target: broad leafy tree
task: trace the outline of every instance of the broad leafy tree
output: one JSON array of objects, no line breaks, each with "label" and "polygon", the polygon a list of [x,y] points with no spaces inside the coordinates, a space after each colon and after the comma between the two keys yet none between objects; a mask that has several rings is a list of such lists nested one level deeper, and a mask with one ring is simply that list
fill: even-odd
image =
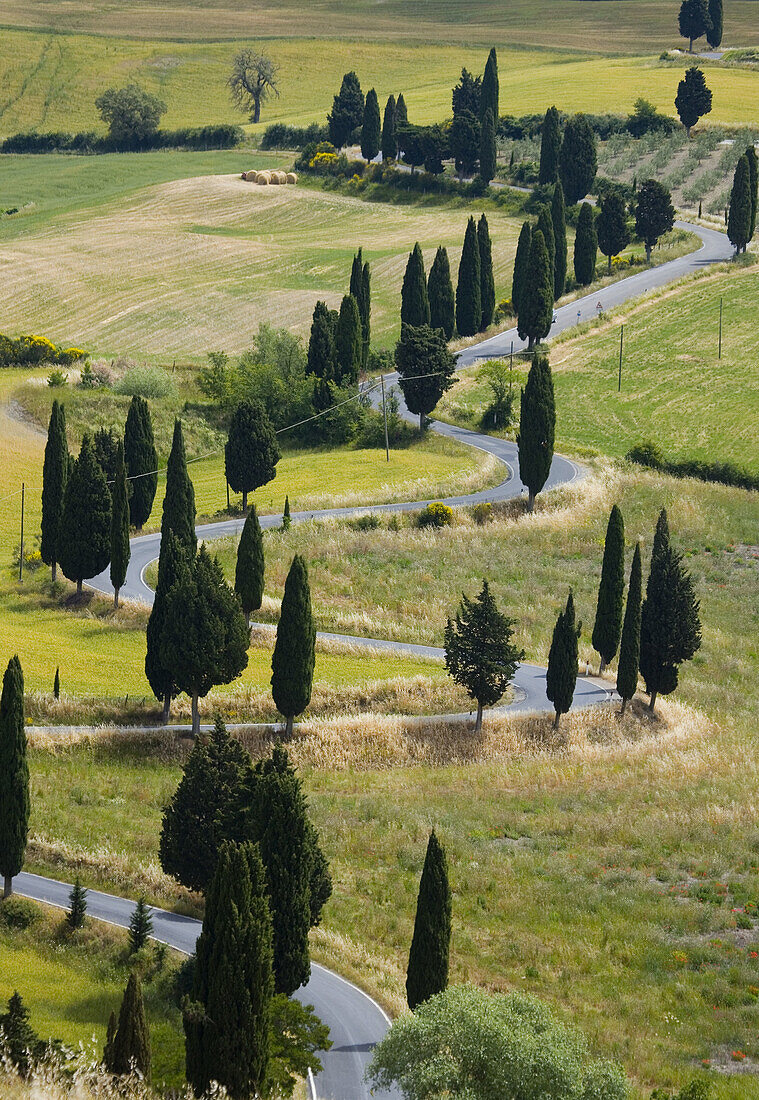
[{"label": "broad leafy tree", "polygon": [[517,324],[518,332],[522,339],[527,339],[529,348],[544,339],[550,331],[553,316],[554,294],[553,274],[548,251],[542,232],[537,229],[531,233],[530,251],[523,288],[520,293],[520,307]]},{"label": "broad leafy tree", "polygon": [[636,198],[635,219],[636,236],[645,244],[647,262],[650,262],[652,249],[663,235],[674,227],[675,213],[669,190],[661,183],[652,179],[644,181],[639,187]]},{"label": "broad leafy tree", "polygon": [[640,668],[650,699],[649,709],[653,714],[658,694],[670,695],[677,688],[680,665],[694,656],[701,644],[700,610],[691,575],[683,564],[682,555],[671,545],[667,514],[663,508],[658,519],[654,539],[649,575],[641,613],[640,654]]},{"label": "broad leafy tree", "polygon": [[361,154],[368,161],[373,161],[380,151],[381,137],[381,125],[379,105],[376,91],[373,87],[367,94],[364,109],[361,134]]},{"label": "broad leafy tree", "polygon": [[627,705],[637,692],[640,654],[641,609],[642,591],[642,573],[640,544],[636,543],[630,574],[624,620],[622,630],[616,687],[622,701],[621,714],[625,711]]},{"label": "broad leafy tree", "polygon": [[412,941],[409,956],[406,984],[407,1002],[412,1011],[447,988],[448,982],[452,908],[446,854],[433,829],[430,835],[420,882]]},{"label": "broad leafy tree", "polygon": [[596,175],[597,167],[596,139],[588,121],[581,113],[570,118],[565,126],[559,157],[559,177],[562,183],[566,203],[572,205],[585,197],[590,191]]},{"label": "broad leafy tree", "polygon": [[428,282],[428,295],[430,310],[430,328],[435,329],[441,329],[444,333],[447,340],[452,339],[455,329],[455,297],[452,284],[449,260],[446,248],[440,245],[437,250],[430,272]]},{"label": "broad leafy tree", "polygon": [[551,208],[551,216],[555,247],[554,254],[554,295],[556,299],[560,298],[565,292],[567,270],[567,247],[566,216],[563,189],[561,184],[558,180],[554,187]]},{"label": "broad leafy tree", "polygon": [[263,597],[265,564],[262,532],[254,504],[252,505],[245,522],[237,550],[234,588],[239,598],[247,621],[250,617],[250,613],[261,608]]},{"label": "broad leafy tree", "polygon": [[520,479],[528,489],[528,511],[533,512],[536,495],[542,490],[548,478],[553,458],[556,419],[553,381],[550,366],[546,356],[536,354],[533,358],[526,385],[521,394],[520,424],[517,439]]},{"label": "broad leafy tree", "polygon": [[712,108],[712,92],[707,86],[703,72],[696,66],[687,69],[683,79],[679,83],[675,103],[675,107],[679,117],[689,136],[692,129],[703,116],[711,112]]},{"label": "broad leafy tree", "polygon": [[109,135],[114,141],[131,146],[138,146],[157,131],[160,120],[167,108],[164,102],[133,82],[119,89],[109,88],[94,101],[103,121],[109,126]]},{"label": "broad leafy tree", "polygon": [[477,225],[477,235],[480,264],[481,310],[480,331],[484,331],[492,324],[495,308],[495,288],[492,255],[492,247],[488,224],[485,214],[482,214]]},{"label": "broad leafy tree", "polygon": [[65,407],[55,399],[52,406],[44,457],[43,470],[41,535],[40,551],[43,562],[51,567],[52,580],[56,581],[59,540],[59,532],[69,468],[69,455],[66,432]]},{"label": "broad leafy tree", "polygon": [[596,230],[599,249],[607,258],[609,274],[611,270],[612,257],[619,254],[627,245],[630,241],[630,229],[628,224],[626,207],[623,197],[617,191],[610,191],[601,200],[599,213],[596,219]]},{"label": "broad leafy tree", "polygon": [[333,100],[333,106],[327,120],[330,140],[337,148],[341,148],[350,142],[363,123],[364,107],[364,98],[356,72],[352,71],[343,76],[340,90]]},{"label": "broad leafy tree", "polygon": [[249,400],[240,403],[232,414],[225,451],[225,467],[226,479],[233,491],[242,493],[243,514],[247,512],[247,494],[272,481],[276,475],[276,465],[281,456],[274,429],[262,402]]},{"label": "broad leafy tree", "polygon": [[395,97],[391,94],[388,98],[384,111],[381,141],[381,149],[383,161],[394,160],[397,156],[398,152],[396,132],[396,104]]},{"label": "broad leafy tree", "polygon": [[540,185],[549,185],[557,181],[559,177],[560,152],[562,140],[558,110],[554,105],[547,109],[541,129],[541,144],[538,181]]},{"label": "broad leafy tree", "polygon": [[174,535],[185,552],[193,556],[198,545],[195,531],[195,500],[194,487],[188,472],[181,420],[175,419],[172,445],[167,465],[165,494],[163,504],[161,531],[162,542],[170,533]]},{"label": "broad leafy tree", "polygon": [[248,114],[252,123],[257,124],[260,120],[262,105],[273,95],[279,97],[279,66],[263,50],[247,47],[239,50],[234,57],[230,74],[227,82],[232,102],[236,108]]},{"label": "broad leafy tree", "polygon": [[479,733],[482,723],[483,707],[492,706],[500,700],[509,685],[525,653],[513,643],[514,621],[498,609],[486,580],[476,600],[470,600],[464,593],[461,605],[454,619],[448,619],[445,631],[445,653],[446,667],[454,682],[462,686],[477,704],[477,711],[474,732]]},{"label": "broad leafy tree", "polygon": [[24,720],[24,685],[22,668],[18,656],[13,656],[5,670],[0,698],[0,874],[3,879],[3,896],[7,898],[12,894],[12,880],[22,869],[27,843],[30,807],[29,772],[27,760],[27,742]]},{"label": "broad leafy tree", "polygon": [[399,377],[399,385],[409,411],[419,416],[420,431],[424,431],[426,418],[433,410],[444,393],[455,383],[455,360],[448,348],[444,333],[439,329],[433,330],[427,325],[419,327],[402,325],[400,339],[395,348],[395,362]]},{"label": "broad leafy tree", "polygon": [[473,215],[468,220],[459,267],[456,295],[456,326],[460,336],[471,336],[480,331],[482,315],[480,254],[476,225]]},{"label": "broad leafy tree", "polygon": [[97,576],[109,565],[111,545],[111,497],[104,474],[96,459],[90,438],[85,434],[79,456],[73,464],[67,480],[59,532],[58,559],[65,577],[77,584],[77,596],[81,596],[83,580]]},{"label": "broad leafy tree", "polygon": [[612,660],[620,643],[624,589],[624,522],[620,508],[614,503],[609,517],[605,539],[600,583],[598,592],[596,613],[592,635],[592,645],[601,658],[600,674]]},{"label": "broad leafy tree", "polygon": [[130,509],[130,524],[140,531],[151,513],[157,487],[158,474],[157,469],[157,452],[155,447],[152,423],[148,402],[143,397],[136,395],[132,397],[127,416],[124,434],[124,455],[127,474],[129,481]]},{"label": "broad leafy tree", "polygon": [[313,619],[307,566],[302,556],[295,555],[286,580],[272,661],[272,694],[275,705],[286,721],[285,738],[291,739],[294,717],[303,712],[310,702],[315,662],[315,642],[316,632]]},{"label": "broad leafy tree", "polygon": [[572,591],[570,590],[566,607],[559,615],[554,630],[548,660],[546,679],[546,693],[549,700],[553,703],[555,712],[554,729],[558,729],[561,716],[569,711],[571,707],[579,670],[578,653],[578,640],[581,626],[575,622],[575,611]]},{"label": "broad leafy tree", "polygon": [[748,242],[751,238],[752,218],[752,202],[749,158],[744,154],[739,160],[736,167],[730,197],[727,230],[727,234],[730,241],[736,249],[736,253],[745,252]]},{"label": "broad leafy tree", "polygon": [[518,316],[523,306],[523,295],[529,267],[532,229],[529,222],[525,221],[522,226],[518,240],[514,264],[512,286],[512,307],[514,314]]},{"label": "broad leafy tree", "polygon": [[119,441],[117,447],[117,452],[113,483],[110,488],[111,494],[111,535],[110,558],[110,579],[114,589],[114,607],[119,608],[119,591],[125,580],[131,552],[129,538],[130,527],[129,518],[129,508],[123,444]]},{"label": "broad leafy tree", "polygon": [[422,250],[417,242],[408,257],[401,290],[401,324],[417,327],[430,324],[430,308]]}]

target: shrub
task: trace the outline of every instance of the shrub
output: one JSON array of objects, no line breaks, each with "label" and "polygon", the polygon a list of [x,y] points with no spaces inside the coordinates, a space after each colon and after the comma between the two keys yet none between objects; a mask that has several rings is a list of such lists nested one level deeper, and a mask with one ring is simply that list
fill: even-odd
[{"label": "shrub", "polygon": [[347,521],[347,525],[352,529],[358,531],[364,531],[375,530],[380,527],[380,517],[374,513],[369,513]]},{"label": "shrub", "polygon": [[61,368],[56,368],[48,375],[47,382],[48,386],[53,387],[60,387],[66,384],[68,380],[68,376]]},{"label": "shrub", "polygon": [[128,371],[120,381],[115,385],[114,390],[118,394],[130,396],[140,396],[146,398],[159,398],[168,396],[174,392],[175,386],[173,381],[167,372],[160,368],[147,366],[137,366]]},{"label": "shrub", "polygon": [[476,524],[483,526],[493,521],[493,505],[489,502],[480,502],[472,507],[472,516]]},{"label": "shrub", "polygon": [[299,127],[291,126],[281,123],[277,123],[267,126],[261,140],[260,146],[261,150],[280,149],[301,149],[311,143],[317,144],[326,141],[329,135],[327,126],[314,123],[306,127]]},{"label": "shrub", "polygon": [[88,354],[86,351],[75,347],[64,349],[58,349],[57,359],[59,363],[67,366],[86,358]]},{"label": "shrub", "polygon": [[32,132],[12,135],[0,143],[0,153],[13,154],[41,154],[57,152],[91,155],[113,152],[144,151],[168,148],[184,148],[197,150],[233,148],[242,142],[244,134],[240,126],[227,124],[221,124],[194,128],[182,128],[174,131],[158,130],[138,138],[103,136],[91,131],[75,133],[59,132],[40,133]]},{"label": "shrub", "polygon": [[58,347],[48,338],[32,334],[22,334],[16,339],[0,333],[0,367],[31,367],[46,363],[68,366],[77,359],[85,358],[87,354],[84,350],[74,348],[64,349]]},{"label": "shrub", "polygon": [[453,522],[453,512],[452,508],[439,502],[428,504],[425,509],[419,512],[417,518],[417,526],[421,528],[431,527],[440,528],[447,526],[451,526]]},{"label": "shrub", "polygon": [[663,465],[663,457],[660,450],[657,445],[649,441],[636,445],[625,455],[625,459],[630,462],[654,469],[661,469]]},{"label": "shrub", "polygon": [[15,895],[0,902],[0,923],[8,928],[24,930],[32,926],[40,920],[41,913],[38,907],[30,900]]},{"label": "shrub", "polygon": [[687,459],[671,461],[665,459],[654,443],[644,443],[635,446],[625,455],[626,460],[648,468],[658,470],[675,477],[689,477],[703,481],[721,484],[753,491],[759,491],[759,477],[730,463],[706,462],[695,459]]}]

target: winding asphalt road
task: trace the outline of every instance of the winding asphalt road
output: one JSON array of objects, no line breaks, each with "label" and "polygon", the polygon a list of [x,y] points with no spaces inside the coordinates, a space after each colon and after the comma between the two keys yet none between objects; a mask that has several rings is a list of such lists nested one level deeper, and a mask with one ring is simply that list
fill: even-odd
[{"label": "winding asphalt road", "polygon": [[[364,992],[325,968],[313,965],[310,983],[298,994],[303,1001],[313,1004],[317,1013],[330,1028],[334,1046],[323,1058],[324,1071],[311,1086],[312,1096],[324,1100],[368,1100],[369,1093],[362,1076],[374,1044],[384,1035],[389,1022],[386,1014]],[[729,259],[733,252],[724,234],[679,221],[678,226],[699,235],[703,246],[696,252],[635,275],[557,309],[551,336],[595,315],[599,302],[604,311],[651,290],[682,278],[707,265]],[[436,422],[435,431],[493,454],[504,463],[509,476],[496,488],[446,500],[452,506],[513,499],[525,491],[516,472],[516,446],[508,442]],[[146,566],[158,557],[161,535],[155,534],[133,539],[130,566],[122,593],[125,598],[151,603],[154,595],[143,579]],[[197,920],[161,910],[153,910],[155,937],[186,953],[192,952],[201,925]],[[510,709],[540,710],[549,704],[545,696],[545,669],[522,665],[515,680],[515,699]],[[27,873],[17,877],[15,887],[20,894],[67,908],[70,885]],[[488,339],[459,353],[458,362],[462,367],[486,358],[501,357],[524,346],[514,329]],[[131,901],[90,890],[87,906],[91,915],[121,926],[127,926],[134,906]],[[439,657],[439,649],[373,639],[359,639],[336,635],[322,635],[354,644]],[[581,469],[569,460],[556,455],[547,487],[565,484],[583,475]],[[580,679],[574,705],[589,705],[609,696],[603,685]],[[238,533],[242,520],[229,520],[197,527],[198,538],[210,539]],[[293,520],[347,516],[369,510],[365,507],[294,514]],[[371,507],[371,511],[408,511],[425,505],[425,501]],[[106,572],[90,582],[92,588],[107,594],[113,592]],[[399,1092],[374,1093],[375,1100],[400,1100]],[[279,517],[260,517],[263,528],[279,524]]]}]

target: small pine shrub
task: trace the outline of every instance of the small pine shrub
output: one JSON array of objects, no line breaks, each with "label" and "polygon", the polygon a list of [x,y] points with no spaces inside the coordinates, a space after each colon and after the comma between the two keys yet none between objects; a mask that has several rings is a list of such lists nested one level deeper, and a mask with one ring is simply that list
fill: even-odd
[{"label": "small pine shrub", "polygon": [[439,502],[428,504],[418,515],[417,522],[418,527],[423,528],[429,527],[440,528],[447,526],[451,526],[453,522],[453,512],[452,508]]},{"label": "small pine shrub", "polygon": [[66,372],[59,368],[55,368],[48,376],[47,381],[48,386],[55,388],[63,386],[67,383],[68,379]]}]

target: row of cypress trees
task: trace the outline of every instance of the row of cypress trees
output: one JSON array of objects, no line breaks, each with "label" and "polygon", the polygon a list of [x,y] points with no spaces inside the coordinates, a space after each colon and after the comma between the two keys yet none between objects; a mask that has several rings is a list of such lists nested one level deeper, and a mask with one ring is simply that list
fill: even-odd
[{"label": "row of cypress trees", "polygon": [[321,409],[329,407],[333,400],[329,383],[339,386],[355,387],[361,370],[367,367],[371,337],[371,278],[369,262],[364,262],[360,247],[352,262],[349,292],[343,299],[339,311],[330,310],[324,301],[318,301],[314,310],[307,354],[307,372],[319,379],[315,392],[315,404]]},{"label": "row of cypress trees", "polygon": [[555,105],[547,109],[541,129],[541,143],[538,178],[539,186],[549,186],[561,181],[566,203],[572,205],[584,198],[590,191],[597,172],[596,138],[586,117],[580,113],[568,119],[562,132],[559,114]]},{"label": "row of cypress trees", "polygon": [[512,285],[512,307],[517,317],[517,326],[520,338],[527,339],[530,348],[547,336],[551,327],[555,300],[564,293],[567,273],[567,238],[564,193],[561,181],[554,182],[551,205],[543,205],[540,209],[535,227],[525,220],[520,233],[515,258]]}]

